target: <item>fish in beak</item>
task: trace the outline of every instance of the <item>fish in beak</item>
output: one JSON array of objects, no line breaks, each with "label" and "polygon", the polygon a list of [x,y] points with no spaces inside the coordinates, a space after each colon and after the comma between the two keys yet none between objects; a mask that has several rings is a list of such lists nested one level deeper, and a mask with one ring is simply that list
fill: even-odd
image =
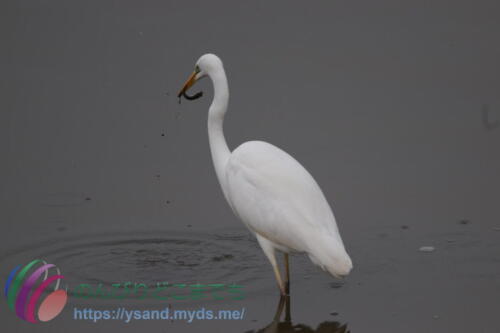
[{"label": "fish in beak", "polygon": [[177,96],[179,99],[179,104],[181,101],[181,96],[182,96],[189,100],[194,100],[199,98],[203,96],[203,92],[199,92],[191,96],[187,94],[187,90],[192,86],[193,86],[196,81],[196,76],[198,73],[197,71],[193,71],[193,73],[191,74],[186,82],[182,88],[179,92]]}]

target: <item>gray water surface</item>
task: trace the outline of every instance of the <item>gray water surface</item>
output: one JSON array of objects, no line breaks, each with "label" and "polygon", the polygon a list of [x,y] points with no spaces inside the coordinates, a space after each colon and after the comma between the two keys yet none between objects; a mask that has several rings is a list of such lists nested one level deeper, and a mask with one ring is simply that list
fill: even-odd
[{"label": "gray water surface", "polygon": [[[73,298],[60,315],[49,323],[34,326],[20,320],[0,301],[1,331],[16,332],[139,332],[222,332],[295,331],[344,332],[497,332],[500,282],[500,78],[500,1],[444,1],[424,2],[378,1],[306,3],[289,1],[207,1],[203,2],[143,1],[33,1],[3,0],[0,5],[0,157],[0,280],[3,285],[11,269],[39,257],[58,266],[71,292],[81,282],[93,285],[132,281],[154,286],[157,282],[242,284],[245,299],[158,300],[129,298],[122,300]],[[176,95],[200,55],[212,51],[222,58],[228,77],[231,96],[224,130],[231,150],[246,140],[264,140],[283,148],[304,165],[317,180],[333,208],[344,241],[355,267],[344,281],[335,280],[300,255],[291,257],[292,289],[288,310],[280,301],[272,269],[252,236],[231,213],[217,182],[207,142],[206,124],[212,89],[208,80],[195,87],[205,93],[202,99],[179,104]],[[73,308],[85,306],[103,309],[119,306],[144,309],[169,306],[173,309],[246,309],[243,320],[199,320],[192,323],[148,320],[135,322],[73,320]]]}]

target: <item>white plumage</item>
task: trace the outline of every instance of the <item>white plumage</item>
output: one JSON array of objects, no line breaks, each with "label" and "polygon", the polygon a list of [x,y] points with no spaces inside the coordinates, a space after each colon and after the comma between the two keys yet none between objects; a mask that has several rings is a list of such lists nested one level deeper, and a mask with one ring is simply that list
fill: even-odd
[{"label": "white plumage", "polygon": [[[228,148],[223,133],[223,122],[229,99],[227,80],[221,60],[213,54],[205,54],[197,61],[195,70],[180,92],[179,98],[198,80],[206,76],[210,77],[214,86],[214,97],[208,113],[208,128],[210,148],[216,172],[225,197],[233,211],[256,236],[259,243],[272,265],[282,294],[287,294],[289,282],[288,252],[305,252],[315,264],[338,278],[347,275],[352,268],[352,262],[344,247],[333,213],[319,186],[306,169],[289,154],[273,145],[262,141],[251,141],[243,143],[232,152]],[[284,252],[286,271],[285,282],[281,277],[275,255],[276,250]]]}]

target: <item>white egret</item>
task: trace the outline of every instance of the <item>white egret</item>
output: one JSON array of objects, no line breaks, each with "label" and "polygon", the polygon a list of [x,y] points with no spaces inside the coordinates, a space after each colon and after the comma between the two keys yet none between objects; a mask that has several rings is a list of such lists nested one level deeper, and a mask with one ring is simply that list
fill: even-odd
[{"label": "white egret", "polygon": [[[216,173],[224,195],[233,211],[256,237],[263,251],[271,263],[282,295],[289,294],[289,272],[288,253],[293,252],[305,252],[314,263],[337,278],[347,275],[352,268],[352,262],[346,251],[338,229],[334,215],[319,186],[306,169],[289,154],[273,145],[262,141],[250,141],[242,144],[231,152],[226,142],[223,132],[223,120],[228,107],[229,93],[227,80],[222,61],[215,54],[205,54],[199,58],[193,72],[179,93],[178,98],[194,99],[200,97],[201,93],[191,96],[186,94],[187,90],[197,81],[205,77],[210,77],[214,88],[214,96],[208,112],[208,132],[210,149]],[[283,252],[286,274],[283,281],[276,259],[276,250]]]}]

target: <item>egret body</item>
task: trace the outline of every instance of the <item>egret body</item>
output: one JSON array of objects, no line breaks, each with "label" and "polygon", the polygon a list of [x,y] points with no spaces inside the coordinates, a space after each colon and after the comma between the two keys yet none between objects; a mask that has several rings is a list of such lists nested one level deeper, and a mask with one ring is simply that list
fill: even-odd
[{"label": "egret body", "polygon": [[[204,54],[197,62],[194,71],[179,93],[178,97],[185,96],[189,99],[200,97],[201,92],[192,97],[186,95],[187,90],[197,81],[205,77],[210,77],[214,88],[214,96],[208,112],[208,129],[209,143],[215,171],[225,197],[233,211],[256,237],[263,251],[271,263],[282,295],[289,294],[289,277],[288,254],[292,252],[305,252],[314,263],[335,277],[342,277],[348,274],[352,268],[352,262],[344,247],[333,212],[319,186],[307,170],[289,154],[273,145],[262,141],[250,141],[242,144],[231,152],[226,142],[223,131],[223,121],[228,106],[229,94],[228,83],[222,62],[215,54]],[[276,250],[284,253],[286,275],[283,280],[276,259]]]}]

